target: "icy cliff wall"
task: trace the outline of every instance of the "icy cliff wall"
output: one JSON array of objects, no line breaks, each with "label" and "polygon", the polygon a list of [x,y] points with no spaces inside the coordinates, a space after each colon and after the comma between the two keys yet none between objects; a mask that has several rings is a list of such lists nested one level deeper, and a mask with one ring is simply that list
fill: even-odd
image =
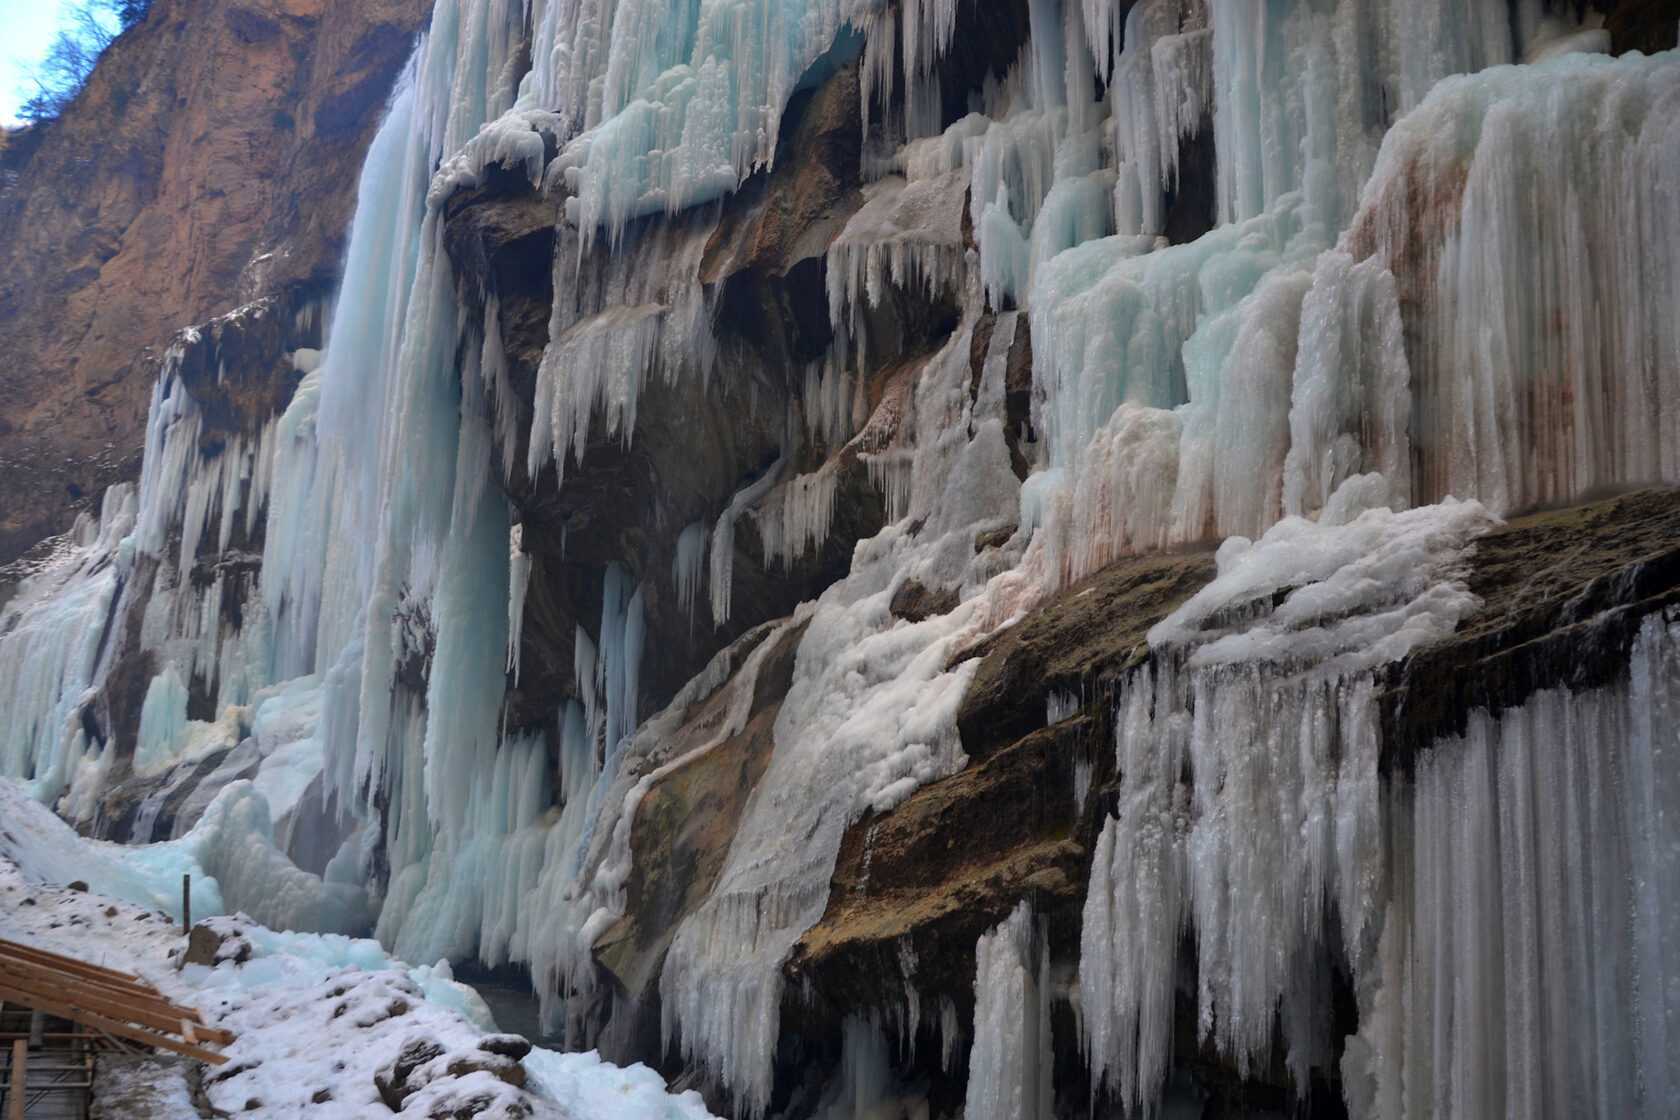
[{"label": "icy cliff wall", "polygon": [[[1680,68],[1672,54],[1610,56],[1628,16],[1571,6],[1194,3],[875,6],[444,1],[408,64],[371,147],[323,353],[291,310],[259,304],[178,338],[153,394],[139,486],[115,489],[0,621],[4,770],[86,827],[127,840],[244,835],[284,891],[268,921],[368,920],[400,956],[522,963],[574,1041],[681,1070],[739,1113],[1040,1115],[1052,1110],[1346,1108],[1365,1116],[1603,1109],[1658,1115],[1671,1090],[1657,1056],[1677,1037],[1673,789],[1655,782],[1672,750],[1673,492],[1594,505],[1557,524],[1520,514],[1677,478],[1675,396]],[[218,347],[264,336],[298,388],[224,439]],[[1571,1020],[1544,987],[1553,974],[1595,1017]],[[1443,829],[1475,857],[1445,859]]]}]

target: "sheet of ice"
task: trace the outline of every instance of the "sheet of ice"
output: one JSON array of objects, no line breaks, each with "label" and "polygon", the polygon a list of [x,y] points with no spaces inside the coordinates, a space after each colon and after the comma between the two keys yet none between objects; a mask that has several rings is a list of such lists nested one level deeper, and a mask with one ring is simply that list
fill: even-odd
[{"label": "sheet of ice", "polygon": [[[265,457],[272,448],[272,420],[254,440],[237,435],[209,450],[199,448],[202,415],[177,374],[188,347],[213,344],[196,329],[181,332],[168,350],[150,405],[139,493],[126,484],[107,490],[97,526],[85,519],[54,557],[26,580],[0,616],[0,681],[8,687],[0,706],[0,774],[30,781],[38,797],[49,802],[65,792],[83,760],[94,756],[104,744],[89,740],[82,709],[94,701],[127,635],[131,612],[140,614],[136,644],[163,667],[148,687],[136,749],[137,773],[157,773],[183,757],[199,757],[220,746],[226,724],[186,721],[186,691],[196,681],[227,706],[243,703],[250,691],[268,683],[262,620],[252,620],[248,636],[223,618],[223,595],[247,596],[254,586],[249,575],[226,576],[217,565],[203,580],[192,575],[206,553],[226,550],[237,522],[257,517],[267,504]],[[232,312],[204,328],[212,341],[231,317],[259,318],[271,309],[261,302]]]},{"label": "sheet of ice", "polygon": [[976,946],[975,1017],[964,1112],[965,1120],[1049,1120],[1053,1115],[1053,1056],[1050,1020],[1049,957],[1045,934],[1029,903],[1022,901],[1005,921],[981,936]]},{"label": "sheet of ice", "polygon": [[1054,257],[1036,271],[1029,305],[1034,349],[1034,422],[1051,467],[1023,487],[1022,523],[1039,527],[1054,587],[1067,586],[1121,555],[1232,534],[1262,532],[1280,516],[1281,469],[1289,447],[1288,414],[1307,266],[1328,240],[1297,193],[1282,198],[1275,210],[1240,224],[1221,227],[1188,244],[1154,250],[1149,239],[1117,236],[1087,242]]},{"label": "sheet of ice", "polygon": [[1094,1079],[1132,1108],[1157,1100],[1170,1056],[1179,938],[1187,928],[1195,937],[1199,1032],[1245,1071],[1267,1060],[1279,1022],[1290,1075],[1303,1093],[1312,1070],[1326,1066],[1328,907],[1334,908],[1345,952],[1354,958],[1370,927],[1384,858],[1377,766],[1379,735],[1372,669],[1445,634],[1480,604],[1462,584],[1465,551],[1492,521],[1476,502],[1452,503],[1396,513],[1382,507],[1387,485],[1379,474],[1351,478],[1332,498],[1319,522],[1285,518],[1256,543],[1233,537],[1220,547],[1217,578],[1149,632],[1155,661],[1125,682],[1115,710],[1117,764],[1124,777],[1119,806],[1100,834],[1084,914],[1080,963],[1082,1015]]},{"label": "sheet of ice", "polygon": [[120,542],[127,537],[136,519],[133,487],[121,483],[106,491],[97,528],[84,519],[57,557],[23,582],[0,614],[0,776],[27,782],[35,799],[50,803],[71,782],[90,747],[78,717],[85,694],[95,681],[100,644],[119,583]]},{"label": "sheet of ice", "polygon": [[866,119],[899,88],[905,92],[903,129],[911,137],[939,129],[939,85],[932,68],[954,30],[957,7],[951,0],[915,1],[890,12],[847,0],[790,3],[785,0],[553,0],[535,22],[534,69],[525,91],[545,106],[557,109],[572,131],[549,176],[568,191],[566,215],[591,240],[600,235],[615,245],[634,217],[676,213],[732,192],[748,173],[773,162],[783,110],[792,94],[821,80],[868,45],[863,65],[863,109]]},{"label": "sheet of ice", "polygon": [[[1177,187],[1180,144],[1208,125],[1213,105],[1213,30],[1205,27],[1180,31],[1184,6],[1179,0],[1151,0],[1133,7],[1125,19],[1124,36],[1113,36],[1105,28],[1088,26],[1093,19],[1103,22],[1113,19],[1113,5],[1085,5],[1085,19],[1100,64],[1113,64],[1115,147],[1118,169],[1114,203],[1117,229],[1124,234],[1160,235],[1164,230],[1166,195]],[[1106,53],[1106,44],[1125,45],[1116,58]]]},{"label": "sheet of ice", "polygon": [[1288,454],[1282,468],[1282,507],[1292,515],[1315,514],[1348,476],[1374,471],[1385,475],[1397,504],[1410,505],[1412,485],[1409,457],[1412,410],[1411,373],[1404,342],[1395,277],[1374,258],[1356,263],[1347,253],[1337,250],[1321,254],[1313,270],[1311,287],[1300,303],[1299,349],[1294,367]]},{"label": "sheet of ice", "polygon": [[[1408,298],[1400,305],[1411,375],[1414,494],[1425,502],[1450,494],[1475,495],[1498,513],[1569,501],[1600,487],[1680,479],[1674,385],[1680,374],[1680,329],[1672,312],[1680,255],[1670,231],[1680,220],[1680,70],[1672,56],[1571,54],[1540,66],[1499,68],[1441,83],[1390,132],[1343,247],[1392,271]],[[1301,468],[1310,479],[1359,435],[1346,419],[1297,433]],[[1385,341],[1380,362],[1348,355],[1341,361],[1363,383],[1350,400],[1386,397],[1373,374],[1394,368],[1393,346]],[[1360,284],[1347,289],[1339,315],[1347,326],[1371,298]],[[1387,338],[1393,331],[1386,321],[1359,330]]]},{"label": "sheet of ice", "polygon": [[1653,614],[1638,633],[1625,679],[1591,692],[1544,691],[1496,718],[1474,712],[1463,736],[1442,740],[1418,757],[1415,780],[1394,790],[1389,801],[1388,845],[1396,857],[1379,935],[1358,976],[1361,1031],[1350,1039],[1342,1065],[1351,1115],[1414,1118],[1467,1114],[1661,1116],[1671,1110],[1677,1087],[1673,1055],[1680,1038],[1680,795],[1675,713],[1680,703],[1680,630],[1663,616]]}]

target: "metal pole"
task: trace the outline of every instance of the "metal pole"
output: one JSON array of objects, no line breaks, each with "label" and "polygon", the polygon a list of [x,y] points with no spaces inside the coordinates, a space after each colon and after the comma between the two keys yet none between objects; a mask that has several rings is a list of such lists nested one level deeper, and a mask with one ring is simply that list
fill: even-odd
[{"label": "metal pole", "polygon": [[182,873],[182,899],[183,929],[190,930],[191,926],[190,907],[190,873]]}]

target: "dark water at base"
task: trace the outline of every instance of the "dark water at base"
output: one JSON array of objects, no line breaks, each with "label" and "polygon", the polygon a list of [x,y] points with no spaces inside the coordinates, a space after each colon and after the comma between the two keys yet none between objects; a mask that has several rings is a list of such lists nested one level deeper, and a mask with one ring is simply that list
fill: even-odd
[{"label": "dark water at base", "polygon": [[540,1014],[540,1002],[526,978],[512,969],[476,970],[463,966],[455,970],[455,978],[460,982],[468,984],[485,1000],[500,1031],[522,1035],[535,1045],[554,1050],[564,1050],[562,1033],[547,1034],[543,1031]]}]

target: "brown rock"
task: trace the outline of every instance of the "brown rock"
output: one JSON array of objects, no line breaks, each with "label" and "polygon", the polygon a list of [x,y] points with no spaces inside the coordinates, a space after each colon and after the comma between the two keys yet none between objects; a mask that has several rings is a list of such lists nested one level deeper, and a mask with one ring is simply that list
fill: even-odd
[{"label": "brown rock", "polygon": [[928,618],[948,613],[958,605],[958,596],[956,591],[950,588],[930,589],[918,580],[909,578],[894,593],[889,605],[889,610],[893,617],[913,622],[919,622]]},{"label": "brown rock", "polygon": [[1382,702],[1384,768],[1409,768],[1416,750],[1426,749],[1440,736],[1463,733],[1468,712],[1480,707],[1496,713],[1545,688],[1585,689],[1603,686],[1624,671],[1633,638],[1648,614],[1680,601],[1680,488],[1639,491],[1592,504],[1519,517],[1477,539],[1467,585],[1484,604],[1461,624],[1449,639],[1420,651],[1390,669]]},{"label": "brown rock", "polygon": [[1053,688],[1091,697],[1100,693],[1118,674],[1140,663],[1147,656],[1147,631],[1211,579],[1216,569],[1212,552],[1196,551],[1132,557],[1110,565],[1048,602],[1014,626],[1000,632],[960,656],[983,658],[957,716],[964,747],[972,758],[981,758],[1045,725],[1047,696]]},{"label": "brown rock", "polygon": [[409,1085],[409,1079],[415,1070],[443,1054],[445,1049],[433,1038],[413,1037],[407,1040],[392,1063],[376,1072],[374,1080],[381,1098],[393,1112],[400,1112],[406,1099],[415,1089]]},{"label": "brown rock", "polygon": [[207,966],[213,966],[224,960],[242,963],[250,959],[253,951],[250,941],[242,935],[238,928],[217,927],[208,922],[201,922],[194,925],[189,934],[183,963]]},{"label": "brown rock", "polygon": [[501,1055],[516,1061],[524,1058],[532,1049],[532,1043],[523,1036],[509,1033],[485,1035],[478,1042],[478,1048],[488,1053]]},{"label": "brown rock", "polygon": [[1029,736],[952,777],[926,785],[890,811],[866,816],[849,828],[837,860],[825,916],[798,941],[786,970],[824,994],[819,1013],[830,1016],[885,1010],[883,998],[895,999],[909,981],[926,1000],[948,995],[965,1021],[973,1006],[974,946],[980,934],[1006,916],[1022,897],[1034,895],[1041,912],[1059,907],[1076,910],[1083,898],[1099,816],[1097,796],[1076,800],[1078,766],[1095,766],[1094,787],[1112,774],[1113,752],[1104,722],[1084,715]]},{"label": "brown rock", "polygon": [[1677,45],[1677,30],[1680,26],[1680,0],[1599,0],[1593,5],[1606,13],[1605,26],[1610,33],[1612,54],[1621,54],[1633,49],[1649,54],[1672,49]]},{"label": "brown rock", "polygon": [[502,1055],[483,1052],[476,1052],[455,1057],[450,1060],[445,1071],[450,1077],[462,1077],[475,1072],[485,1072],[514,1087],[523,1087],[526,1082],[526,1071],[518,1060]]}]

